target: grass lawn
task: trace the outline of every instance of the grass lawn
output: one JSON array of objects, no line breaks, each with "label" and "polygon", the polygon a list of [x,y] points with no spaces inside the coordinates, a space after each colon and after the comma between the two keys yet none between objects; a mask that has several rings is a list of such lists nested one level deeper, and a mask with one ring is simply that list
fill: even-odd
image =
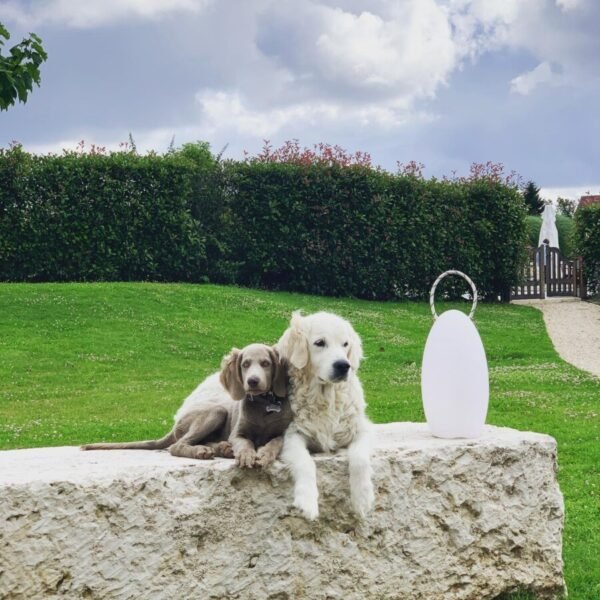
[{"label": "grass lawn", "polygon": [[[171,427],[173,414],[185,396],[208,374],[218,369],[221,357],[232,347],[256,341],[275,342],[282,333],[293,309],[334,311],[351,320],[362,338],[367,356],[360,371],[373,422],[424,421],[420,397],[420,363],[425,340],[432,323],[428,304],[384,303],[248,290],[228,287],[138,283],[132,284],[0,284],[0,449],[75,444],[86,442],[146,439],[161,436]],[[555,352],[545,331],[541,313],[529,307],[481,304],[475,319],[485,345],[490,368],[491,392],[488,423],[547,433],[558,439],[561,488],[565,497],[567,515],[564,542],[565,569],[570,599],[599,600],[600,594],[600,380],[563,362]],[[448,307],[436,303],[439,313]]]}]

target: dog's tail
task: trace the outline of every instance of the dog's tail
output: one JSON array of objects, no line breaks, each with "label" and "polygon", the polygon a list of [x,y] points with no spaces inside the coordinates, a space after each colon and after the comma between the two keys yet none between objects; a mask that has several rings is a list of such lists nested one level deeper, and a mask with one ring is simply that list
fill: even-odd
[{"label": "dog's tail", "polygon": [[146,441],[119,443],[98,443],[83,445],[81,446],[81,450],[105,450],[128,449],[154,450],[167,448],[176,441],[175,431],[173,430],[160,439]]}]

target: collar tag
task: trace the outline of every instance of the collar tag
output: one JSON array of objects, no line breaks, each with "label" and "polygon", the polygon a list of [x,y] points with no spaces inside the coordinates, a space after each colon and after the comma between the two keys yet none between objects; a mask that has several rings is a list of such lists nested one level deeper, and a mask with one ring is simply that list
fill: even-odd
[{"label": "collar tag", "polygon": [[261,401],[265,401],[265,410],[267,414],[273,412],[277,413],[281,412],[282,408],[282,398],[279,398],[271,391],[267,392],[258,396],[247,395],[247,399],[252,402]]},{"label": "collar tag", "polygon": [[268,413],[275,412],[277,413],[281,412],[281,404],[280,402],[276,400],[276,401],[270,403],[266,405],[266,412]]}]

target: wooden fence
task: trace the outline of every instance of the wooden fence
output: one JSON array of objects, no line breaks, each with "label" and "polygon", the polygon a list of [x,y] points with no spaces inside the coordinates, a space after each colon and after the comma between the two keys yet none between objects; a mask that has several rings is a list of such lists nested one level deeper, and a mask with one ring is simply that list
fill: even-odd
[{"label": "wooden fence", "polygon": [[583,272],[583,265],[581,257],[573,259],[567,259],[561,255],[560,249],[543,245],[535,249],[530,250],[529,258],[523,270],[520,283],[510,289],[510,299],[541,299],[554,296],[573,296],[584,298],[586,294],[586,287]]}]

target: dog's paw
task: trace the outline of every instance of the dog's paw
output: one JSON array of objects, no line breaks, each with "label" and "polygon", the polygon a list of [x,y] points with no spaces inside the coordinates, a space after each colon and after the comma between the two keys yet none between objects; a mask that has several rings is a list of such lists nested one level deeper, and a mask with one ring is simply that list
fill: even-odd
[{"label": "dog's paw", "polygon": [[215,451],[217,456],[225,458],[234,458],[234,454],[233,447],[231,443],[226,441],[222,441],[215,445]]},{"label": "dog's paw", "polygon": [[270,450],[263,446],[257,451],[256,464],[263,468],[267,467],[273,463],[276,459],[276,455]]},{"label": "dog's paw", "polygon": [[207,446],[200,445],[193,447],[193,457],[197,459],[204,460],[209,460],[214,458],[215,454],[214,449]]},{"label": "dog's paw", "polygon": [[372,510],[374,503],[374,492],[372,482],[370,478],[356,480],[351,482],[351,500],[353,509],[356,515],[361,519],[366,517]]},{"label": "dog's paw", "polygon": [[304,518],[308,520],[315,520],[319,517],[318,495],[300,492],[297,492],[294,499],[293,506],[301,512]]},{"label": "dog's paw", "polygon": [[237,465],[242,468],[253,468],[256,461],[256,451],[253,449],[244,449],[235,457]]}]

